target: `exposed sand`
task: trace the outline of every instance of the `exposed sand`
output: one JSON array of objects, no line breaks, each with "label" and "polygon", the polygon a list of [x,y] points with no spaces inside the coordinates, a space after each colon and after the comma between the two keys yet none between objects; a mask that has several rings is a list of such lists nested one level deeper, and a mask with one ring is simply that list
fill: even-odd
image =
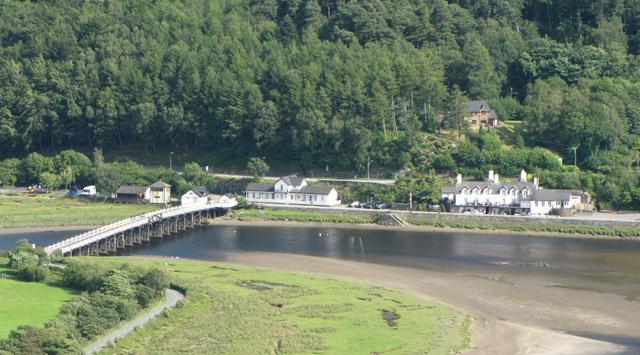
[{"label": "exposed sand", "polygon": [[584,333],[637,341],[640,327],[640,302],[624,300],[621,296],[545,286],[520,280],[516,283],[500,281],[473,275],[407,268],[298,255],[266,253],[243,253],[230,255],[228,262],[292,271],[313,273],[352,278],[404,291],[424,298],[437,300],[457,308],[475,317],[472,327],[472,345],[465,353],[472,354],[607,354],[630,353],[628,349],[616,344],[567,334],[563,332]]}]

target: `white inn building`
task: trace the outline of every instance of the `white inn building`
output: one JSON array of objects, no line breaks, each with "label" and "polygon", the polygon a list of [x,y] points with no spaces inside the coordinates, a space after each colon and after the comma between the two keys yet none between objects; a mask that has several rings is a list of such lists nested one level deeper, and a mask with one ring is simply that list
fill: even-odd
[{"label": "white inn building", "polygon": [[527,174],[523,169],[518,182],[501,182],[498,174],[490,170],[487,181],[464,181],[462,175],[458,174],[455,186],[446,187],[442,188],[442,197],[448,210],[452,212],[477,212],[489,214],[519,214],[542,215],[555,213],[560,214],[572,214],[578,211],[591,209],[590,196],[582,191],[568,190],[543,189],[539,184],[539,179],[534,177],[533,181],[527,181]]},{"label": "white inn building", "polygon": [[341,202],[338,198],[338,194],[335,188],[328,186],[314,186],[308,185],[306,179],[293,175],[280,178],[275,184],[251,183],[247,185],[245,195],[246,199],[251,202],[257,203],[280,204],[304,205],[323,206],[338,206]]}]

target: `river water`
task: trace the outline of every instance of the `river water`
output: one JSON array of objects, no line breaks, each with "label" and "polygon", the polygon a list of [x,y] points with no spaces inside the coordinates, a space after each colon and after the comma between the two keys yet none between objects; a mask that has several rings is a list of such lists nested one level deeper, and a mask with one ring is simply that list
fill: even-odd
[{"label": "river water", "polygon": [[[417,283],[435,277],[451,280],[458,277],[453,289],[446,283],[441,284],[446,290],[429,289],[429,293],[448,293],[444,298],[454,297],[464,305],[499,318],[544,327],[626,346],[631,353],[640,353],[640,335],[637,331],[640,321],[640,240],[563,238],[460,232],[437,232],[387,228],[369,228],[336,226],[286,225],[213,225],[192,230],[123,252],[124,255],[148,255],[222,261],[268,253],[276,253],[284,258],[291,254],[346,260],[409,268]],[[82,231],[53,231],[21,234],[0,234],[0,250],[11,250],[21,238],[41,246],[48,245],[77,234]],[[517,311],[526,305],[534,313],[524,313]],[[478,283],[482,288],[474,289],[470,283]]]},{"label": "river water", "polygon": [[[193,230],[125,252],[126,255],[149,255],[223,261],[235,253],[256,252],[266,252],[307,255],[361,261],[380,264],[456,272],[469,272],[489,274],[498,277],[505,275],[526,277],[545,285],[619,294],[632,300],[640,297],[640,241],[632,240],[562,238],[452,232],[413,231],[384,228],[378,229],[323,226],[236,226],[215,225]],[[0,250],[11,250],[19,240],[24,238],[38,245],[51,244],[74,235],[80,231],[53,231],[8,235],[0,235]]]}]

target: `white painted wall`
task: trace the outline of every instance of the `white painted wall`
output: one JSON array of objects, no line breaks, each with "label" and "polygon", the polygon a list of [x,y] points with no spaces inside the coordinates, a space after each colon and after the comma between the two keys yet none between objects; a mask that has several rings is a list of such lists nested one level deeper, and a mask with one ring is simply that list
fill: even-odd
[{"label": "white painted wall", "polygon": [[196,205],[207,204],[208,198],[207,196],[201,197],[197,194],[194,192],[190,190],[181,197],[181,205],[184,206],[191,206]]},{"label": "white painted wall", "polygon": [[338,198],[338,192],[333,188],[328,195],[324,195],[308,194],[296,192],[284,193],[279,193],[248,191],[246,193],[246,199],[251,202],[258,203],[281,204],[311,205],[320,206],[337,206],[341,204],[341,202]]}]

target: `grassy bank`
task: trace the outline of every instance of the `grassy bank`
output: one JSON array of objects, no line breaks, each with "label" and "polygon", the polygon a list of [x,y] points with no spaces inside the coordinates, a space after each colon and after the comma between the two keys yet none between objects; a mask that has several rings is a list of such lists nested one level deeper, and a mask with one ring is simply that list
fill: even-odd
[{"label": "grassy bank", "polygon": [[374,216],[361,214],[354,214],[347,212],[334,213],[313,211],[299,210],[270,209],[258,210],[253,208],[234,211],[233,217],[240,220],[248,220],[255,219],[277,221],[315,222],[336,223],[350,223],[354,224],[375,223],[376,218]]},{"label": "grassy bank", "polygon": [[[46,321],[55,318],[61,306],[76,295],[73,291],[40,283],[24,282],[6,278],[0,278],[0,339],[7,337],[11,330],[15,329],[18,325],[30,325],[38,327],[43,326]],[[4,274],[9,273],[8,263],[8,259],[0,259],[0,274]]]},{"label": "grassy bank", "polygon": [[406,219],[409,224],[419,226],[426,226],[440,228],[451,228],[475,230],[502,230],[518,232],[575,234],[595,236],[640,237],[640,228],[626,227],[610,227],[588,226],[558,224],[526,223],[511,222],[467,221],[454,221],[439,219],[435,219],[420,217],[410,217]]},{"label": "grassy bank", "polygon": [[[480,220],[476,221],[460,221],[435,218],[429,216],[415,215],[404,219],[409,224],[415,226],[422,226],[436,228],[448,228],[474,230],[493,230],[538,233],[555,233],[592,236],[631,237],[640,237],[640,228],[628,227],[610,227],[539,223],[527,222],[496,222]],[[252,209],[234,211],[234,218],[241,220],[259,220],[332,223],[349,223],[353,224],[376,223],[377,219],[374,212],[370,215],[357,213],[347,210],[340,212],[328,212],[303,210],[267,209],[261,211]]]},{"label": "grassy bank", "polygon": [[134,215],[150,211],[155,208],[145,205],[131,205],[104,203],[100,202],[91,203],[65,197],[49,195],[25,196],[12,196],[0,196],[0,228],[69,226],[78,225],[101,225],[109,223]]},{"label": "grassy bank", "polygon": [[101,263],[126,262],[132,265],[142,265],[164,269],[175,282],[186,287],[188,296],[182,305],[121,340],[114,347],[106,349],[105,353],[175,353],[179,352],[241,354],[296,353],[363,354],[376,353],[421,353],[448,354],[468,345],[469,318],[457,311],[443,305],[426,301],[398,292],[370,285],[321,277],[215,263],[166,259],[94,258],[89,260]]}]

